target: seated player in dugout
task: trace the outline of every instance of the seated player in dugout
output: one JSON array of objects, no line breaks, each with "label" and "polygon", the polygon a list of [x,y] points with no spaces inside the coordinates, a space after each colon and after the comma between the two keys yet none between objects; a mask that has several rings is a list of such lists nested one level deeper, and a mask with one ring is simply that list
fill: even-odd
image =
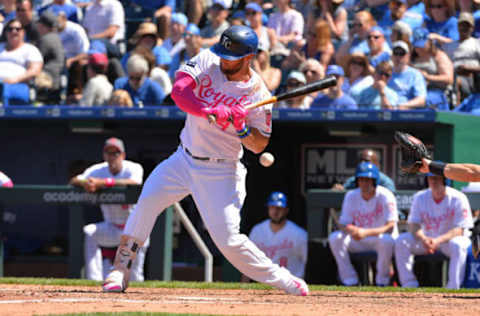
[{"label": "seated player in dugout", "polygon": [[[287,219],[289,211],[287,197],[284,193],[276,191],[270,194],[266,203],[269,218],[255,225],[250,232],[249,237],[254,244],[261,250],[275,263],[282,267],[286,268],[294,275],[300,278],[304,278],[305,268],[307,260],[308,246],[307,233],[304,229]],[[242,281],[247,281],[250,279],[243,275]]]},{"label": "seated player in dugout", "polygon": [[[359,152],[358,157],[358,163],[365,162],[370,162],[374,164],[380,169],[379,155],[374,149],[367,148]],[[396,190],[394,182],[391,178],[379,170],[379,174],[378,185],[379,185],[388,189],[394,193]],[[356,182],[356,176],[351,176],[353,177],[348,178],[343,185],[339,184],[335,184],[332,189],[341,190],[348,190],[353,189],[357,187]]]},{"label": "seated player in dugout", "polygon": [[336,261],[340,280],[343,285],[350,286],[359,285],[358,275],[351,262],[349,253],[372,251],[377,252],[376,272],[377,270],[375,281],[377,286],[386,286],[390,284],[390,269],[394,247],[394,240],[398,233],[397,223],[398,219],[398,213],[396,199],[392,192],[384,187],[378,185],[379,177],[378,167],[371,162],[361,162],[356,169],[355,181],[357,188],[346,193],[342,204],[341,217],[335,222],[339,229],[330,234],[328,240],[330,248]]},{"label": "seated player in dugout", "polygon": [[[83,228],[85,236],[85,270],[87,279],[103,281],[111,269],[116,250],[120,243],[120,237],[128,217],[135,205],[121,204],[100,204],[104,221],[87,225]],[[71,185],[82,187],[88,192],[92,193],[107,188],[129,185],[141,185],[143,181],[143,167],[139,164],[132,161],[126,160],[125,146],[122,140],[113,137],[106,140],[103,149],[104,162],[92,165],[81,174],[74,176],[70,181]],[[143,267],[149,239],[140,249],[136,259],[133,263],[130,281],[144,281]]]}]

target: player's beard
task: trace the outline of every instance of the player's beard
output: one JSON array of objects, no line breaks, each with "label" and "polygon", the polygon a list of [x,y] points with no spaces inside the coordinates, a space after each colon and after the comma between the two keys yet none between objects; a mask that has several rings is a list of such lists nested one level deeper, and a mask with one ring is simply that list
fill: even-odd
[{"label": "player's beard", "polygon": [[232,69],[224,69],[221,63],[220,68],[223,74],[225,74],[227,76],[231,76],[237,73],[243,68],[245,61],[246,60],[242,60],[242,62],[236,67]]},{"label": "player's beard", "polygon": [[277,219],[271,219],[271,222],[278,225],[283,223],[286,220],[287,216],[288,215],[285,215]]}]

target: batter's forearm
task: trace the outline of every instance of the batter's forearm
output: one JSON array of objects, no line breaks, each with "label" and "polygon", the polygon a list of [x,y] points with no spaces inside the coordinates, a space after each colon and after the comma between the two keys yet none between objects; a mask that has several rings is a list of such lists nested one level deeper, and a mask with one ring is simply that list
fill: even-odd
[{"label": "batter's forearm", "polygon": [[258,130],[258,129],[250,127],[251,130],[250,135],[241,139],[243,146],[254,153],[257,154],[261,153],[266,147],[268,145],[269,139],[269,138],[261,134]]},{"label": "batter's forearm", "polygon": [[455,181],[470,182],[480,182],[480,166],[475,164],[453,163],[448,163],[445,167],[444,172],[444,176],[450,179]]}]

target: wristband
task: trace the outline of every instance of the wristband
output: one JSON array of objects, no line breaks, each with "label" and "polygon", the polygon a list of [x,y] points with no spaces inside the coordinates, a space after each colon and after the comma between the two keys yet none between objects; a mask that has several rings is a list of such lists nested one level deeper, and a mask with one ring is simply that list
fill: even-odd
[{"label": "wristband", "polygon": [[444,176],[444,170],[447,164],[440,161],[431,161],[429,165],[429,169],[431,173],[437,175]]},{"label": "wristband", "polygon": [[113,187],[115,184],[115,179],[113,178],[106,178],[105,181],[105,187]]},{"label": "wristband", "polygon": [[239,138],[244,138],[250,135],[251,130],[250,129],[246,124],[245,127],[243,129],[239,130],[237,130],[237,134]]}]

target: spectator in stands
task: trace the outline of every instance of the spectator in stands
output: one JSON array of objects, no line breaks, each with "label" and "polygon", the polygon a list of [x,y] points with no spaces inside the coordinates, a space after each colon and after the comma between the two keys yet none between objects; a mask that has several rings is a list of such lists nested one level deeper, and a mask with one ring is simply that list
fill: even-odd
[{"label": "spectator in stands", "polygon": [[373,76],[374,81],[372,86],[366,88],[361,91],[360,92],[356,100],[360,109],[377,109],[375,110],[387,109],[391,110],[396,108],[398,104],[398,94],[386,85],[392,74],[392,67],[391,63],[387,61],[383,61],[376,66]]},{"label": "spectator in stands", "polygon": [[105,39],[114,44],[118,44],[118,42],[123,40],[125,35],[125,13],[122,4],[117,0],[96,0],[86,7],[84,17],[82,23],[83,27],[85,28],[90,39]]},{"label": "spectator in stands", "polygon": [[[278,102],[276,106],[279,108],[283,109],[287,108],[292,109],[297,109],[306,110],[310,108],[310,101],[307,97],[307,95],[303,95],[296,97],[292,98]],[[286,91],[290,91],[306,84],[306,79],[303,73],[295,70],[292,70],[288,76],[286,82]]]},{"label": "spectator in stands", "polygon": [[16,0],[3,0],[1,2],[3,6],[0,10],[0,33],[4,32],[3,31],[3,26],[11,19],[16,17]]},{"label": "spectator in stands", "polygon": [[292,8],[290,0],[274,0],[274,5],[277,10],[269,16],[268,27],[275,31],[277,42],[287,48],[290,42],[294,43],[302,39],[303,35],[305,21],[301,13]]},{"label": "spectator in stands", "polygon": [[342,0],[317,0],[309,7],[309,11],[307,17],[306,30],[311,29],[317,21],[319,19],[326,21],[332,35],[332,42],[335,48],[337,48],[342,44],[348,40],[347,10],[342,5],[344,1]]},{"label": "spectator in stands", "polygon": [[169,37],[164,40],[162,46],[167,49],[171,57],[172,57],[181,50],[185,47],[185,42],[183,38],[183,33],[184,33],[188,23],[188,19],[184,14],[180,12],[172,13],[169,33]]},{"label": "spectator in stands", "polygon": [[357,104],[351,97],[347,95],[342,91],[342,87],[344,82],[344,78],[345,74],[341,66],[335,65],[331,65],[327,67],[326,76],[335,76],[337,80],[337,84],[334,86],[329,88],[325,94],[319,93],[312,103],[310,108],[320,108],[340,110],[350,110],[357,109]]},{"label": "spectator in stands", "polygon": [[7,22],[4,31],[6,35],[7,41],[0,43],[0,69],[3,69],[0,73],[0,79],[3,83],[3,97],[9,97],[17,103],[24,104],[29,104],[30,100],[30,95],[29,84],[35,77],[39,75],[42,70],[43,64],[43,59],[39,50],[31,44],[24,42],[25,31],[19,19],[15,18]]},{"label": "spectator in stands", "polygon": [[147,61],[142,57],[138,55],[132,55],[127,62],[127,72],[128,76],[119,78],[115,81],[114,88],[115,90],[122,89],[128,91],[136,107],[150,106],[155,105],[161,105],[165,97],[165,94],[160,85],[148,77],[149,71],[149,66]]},{"label": "spectator in stands", "polygon": [[450,258],[447,288],[454,289],[460,288],[464,278],[467,250],[471,243],[469,237],[469,229],[473,227],[472,215],[468,199],[465,194],[453,188],[446,186],[446,178],[437,175],[427,174],[428,188],[418,192],[414,195],[408,219],[408,232],[402,233],[395,242],[395,258],[400,282],[403,287],[419,287],[418,282],[413,271],[414,261],[414,255],[432,254],[438,251]]},{"label": "spectator in stands", "polygon": [[69,21],[68,20],[64,12],[59,12],[57,19],[58,31],[64,50],[66,60],[65,63],[67,68],[70,69],[74,63],[78,63],[82,60],[87,60],[87,54],[90,44],[89,40],[83,27],[79,24]]},{"label": "spectator in stands", "polygon": [[78,10],[76,6],[70,3],[69,2],[68,4],[66,0],[53,0],[53,2],[43,7],[38,10],[38,14],[41,15],[45,11],[50,11],[55,14],[53,15],[57,15],[61,12],[63,12],[69,21],[76,23],[79,23],[80,19],[78,17]]},{"label": "spectator in stands", "polygon": [[473,73],[473,86],[472,93],[462,101],[460,105],[453,110],[457,112],[461,112],[470,113],[476,115],[480,115],[480,73]]},{"label": "spectator in stands", "polygon": [[407,0],[394,0],[389,2],[389,7],[388,11],[384,14],[382,18],[378,20],[378,25],[383,28],[386,37],[390,37],[392,27],[396,21],[401,21],[409,25],[412,30],[423,25],[424,21],[423,15],[413,11],[408,11],[408,5]]},{"label": "spectator in stands", "polygon": [[[387,175],[380,170],[380,160],[378,152],[371,148],[367,148],[362,150],[358,154],[358,163],[366,162],[370,162],[374,164],[379,170],[379,178],[377,184],[388,189],[389,190],[394,193],[396,192],[394,181]],[[355,176],[353,176],[348,178],[342,186],[336,187],[337,189],[348,190],[355,189],[357,184],[356,185],[356,180]]]},{"label": "spectator in stands", "polygon": [[365,54],[369,54],[369,50],[367,40],[368,33],[371,28],[377,24],[371,13],[367,11],[361,11],[356,13],[353,21],[349,30],[349,36],[348,41],[341,45],[338,50],[336,56],[336,63],[344,63],[344,59],[348,57],[351,53],[358,52]]},{"label": "spectator in stands", "polygon": [[403,41],[410,44],[412,35],[412,30],[410,26],[406,23],[400,20],[398,20],[393,24],[390,36],[388,40],[390,44],[397,41]]},{"label": "spectator in stands", "polygon": [[[85,236],[85,270],[87,279],[102,281],[112,266],[111,260],[115,257],[115,252],[112,248],[118,247],[120,243],[120,237],[127,220],[129,214],[135,205],[117,204],[101,204],[100,207],[103,215],[104,221],[86,225],[83,229]],[[86,192],[96,192],[102,189],[118,186],[133,185],[141,185],[143,181],[143,167],[139,164],[132,161],[126,160],[125,146],[122,140],[113,137],[106,140],[103,150],[103,156],[104,162],[95,164],[88,168],[81,174],[72,177],[69,183],[72,185],[84,188]],[[133,264],[130,276],[130,280],[135,281],[144,281],[143,268],[146,252],[148,245],[148,238],[147,241],[140,250]]]},{"label": "spectator in stands", "polygon": [[[44,90],[47,94],[42,100],[53,102],[58,102],[60,101],[58,93],[60,86],[60,77],[65,67],[65,61],[64,48],[57,32],[57,18],[53,12],[45,10],[36,22],[37,29],[40,35],[37,46],[41,53],[44,61],[43,70],[45,72],[52,78],[52,87]],[[41,96],[37,92],[37,98]]]},{"label": "spectator in stands", "polygon": [[13,183],[12,181],[7,175],[0,171],[0,187],[13,187]]},{"label": "spectator in stands", "polygon": [[[299,70],[304,74],[306,78],[307,84],[317,81],[325,77],[325,69],[317,59],[309,58],[300,65]],[[319,94],[319,90],[311,93],[307,95],[310,104],[312,103],[314,98]]]},{"label": "spectator in stands", "polygon": [[34,17],[33,6],[32,0],[16,0],[16,16],[21,23],[25,31],[25,41],[32,44],[36,45],[40,36],[40,35],[35,25]]},{"label": "spectator in stands", "polygon": [[387,84],[392,90],[396,91],[399,97],[399,102],[398,109],[405,110],[415,108],[421,108],[425,107],[426,101],[426,83],[422,74],[417,70],[409,65],[410,61],[410,49],[408,43],[401,41],[397,41],[392,44],[393,52],[392,58],[393,66],[393,73]]},{"label": "spectator in stands", "polygon": [[391,191],[379,185],[379,171],[376,165],[370,162],[361,162],[357,167],[355,175],[355,183],[356,189],[346,192],[342,206],[341,215],[337,224],[339,230],[332,232],[328,238],[329,245],[337,264],[339,276],[342,283],[347,286],[358,285],[358,276],[350,260],[349,253],[369,251],[374,250],[377,254],[376,271],[377,271],[375,281],[378,286],[386,286],[390,284],[390,267],[392,259],[394,244],[394,239],[398,234],[397,226],[398,218],[398,213],[396,199]]},{"label": "spectator in stands", "polygon": [[458,34],[456,13],[455,0],[425,0],[426,13],[425,24],[426,27],[430,33],[429,38],[441,46],[442,45],[459,39],[459,34]]},{"label": "spectator in stands", "polygon": [[218,42],[222,33],[230,26],[227,20],[229,13],[230,3],[226,0],[213,0],[213,4],[208,10],[208,24],[201,29],[200,34],[202,38],[202,45],[204,48],[209,47],[213,45]]},{"label": "spectator in stands", "polygon": [[[139,25],[137,30],[130,40],[130,44],[134,45],[134,48],[140,46],[146,47],[147,49],[151,50],[155,57],[156,61],[156,65],[165,69],[168,70],[169,66],[172,62],[172,58],[165,47],[161,46],[157,46],[157,28],[155,24],[150,22],[144,22]],[[123,55],[121,62],[125,71],[127,62],[127,61],[131,54],[131,52],[127,52],[127,53]]]},{"label": "spectator in stands", "polygon": [[323,65],[324,69],[331,63],[335,51],[331,39],[330,30],[327,22],[323,20],[319,19],[317,21],[307,33],[306,39],[297,41],[287,57],[282,63],[282,70],[298,69],[301,63],[305,61],[306,59],[311,58],[317,59]]},{"label": "spectator in stands", "polygon": [[378,26],[375,26],[370,29],[368,33],[367,40],[369,51],[366,56],[368,57],[369,65],[370,72],[373,72],[374,68],[381,62],[386,61],[391,61],[391,52],[390,48],[385,46],[386,41],[384,32],[382,28]]},{"label": "spectator in stands", "polygon": [[[294,275],[300,278],[304,277],[308,251],[308,244],[307,233],[304,229],[287,219],[289,211],[287,199],[286,195],[281,192],[272,192],[267,200],[268,214],[269,218],[255,225],[252,229],[249,235],[250,240],[261,250],[275,263],[287,269]],[[245,276],[243,280],[248,279]]]},{"label": "spectator in stands", "polygon": [[346,77],[343,84],[342,88],[343,92],[350,96],[357,104],[358,97],[361,91],[368,87],[372,85],[374,81],[372,76],[370,74],[369,62],[366,56],[360,53],[354,53],[350,55],[346,64]]},{"label": "spectator in stands", "polygon": [[175,73],[179,68],[183,64],[199,53],[202,48],[202,41],[201,32],[195,24],[189,23],[184,34],[184,39],[186,45],[184,49],[180,51],[172,58],[172,62],[169,71],[169,76],[173,83],[175,77]]},{"label": "spectator in stands", "polygon": [[463,12],[459,14],[458,23],[459,40],[444,45],[444,49],[453,63],[454,71],[456,76],[456,80],[455,84],[460,95],[460,101],[463,101],[467,97],[473,93],[473,75],[480,72],[480,40],[472,36],[475,24],[472,14],[468,12]]},{"label": "spectator in stands", "polygon": [[263,46],[264,44],[260,42],[258,46],[257,54],[253,60],[252,58],[252,68],[258,73],[265,83],[269,91],[274,92],[279,86],[282,80],[282,73],[280,69],[271,66],[270,61],[270,54],[267,48]]},{"label": "spectator in stands", "polygon": [[80,106],[85,106],[89,107],[94,106],[103,106],[110,100],[112,93],[113,87],[105,75],[108,65],[108,58],[106,54],[96,53],[89,56],[87,70],[87,77],[89,78],[85,87],[83,90],[82,98],[79,103]]},{"label": "spectator in stands", "polygon": [[126,107],[130,108],[133,107],[133,103],[128,91],[120,89],[119,90],[115,90],[112,94],[110,99],[108,103],[108,105],[122,107]]},{"label": "spectator in stands", "polygon": [[412,53],[411,61],[411,65],[418,70],[423,76],[427,84],[427,96],[426,103],[427,107],[439,110],[450,110],[450,106],[446,95],[446,91],[453,83],[453,65],[447,54],[434,45],[431,39],[429,39],[429,34],[427,28],[416,28],[413,33],[413,45],[414,49]]},{"label": "spectator in stands", "polygon": [[268,52],[270,52],[270,49],[275,46],[276,42],[276,35],[274,30],[263,25],[262,21],[262,17],[263,11],[260,5],[254,2],[251,2],[246,5],[245,10],[245,15],[246,19],[249,23],[249,25],[256,33],[258,37],[259,44]]},{"label": "spectator in stands", "polygon": [[158,37],[164,40],[168,37],[168,29],[171,22],[171,16],[174,11],[175,13],[176,5],[176,0],[130,0],[130,7],[126,9],[127,14],[127,18],[146,18],[150,19],[154,18],[156,22],[158,30]]}]

